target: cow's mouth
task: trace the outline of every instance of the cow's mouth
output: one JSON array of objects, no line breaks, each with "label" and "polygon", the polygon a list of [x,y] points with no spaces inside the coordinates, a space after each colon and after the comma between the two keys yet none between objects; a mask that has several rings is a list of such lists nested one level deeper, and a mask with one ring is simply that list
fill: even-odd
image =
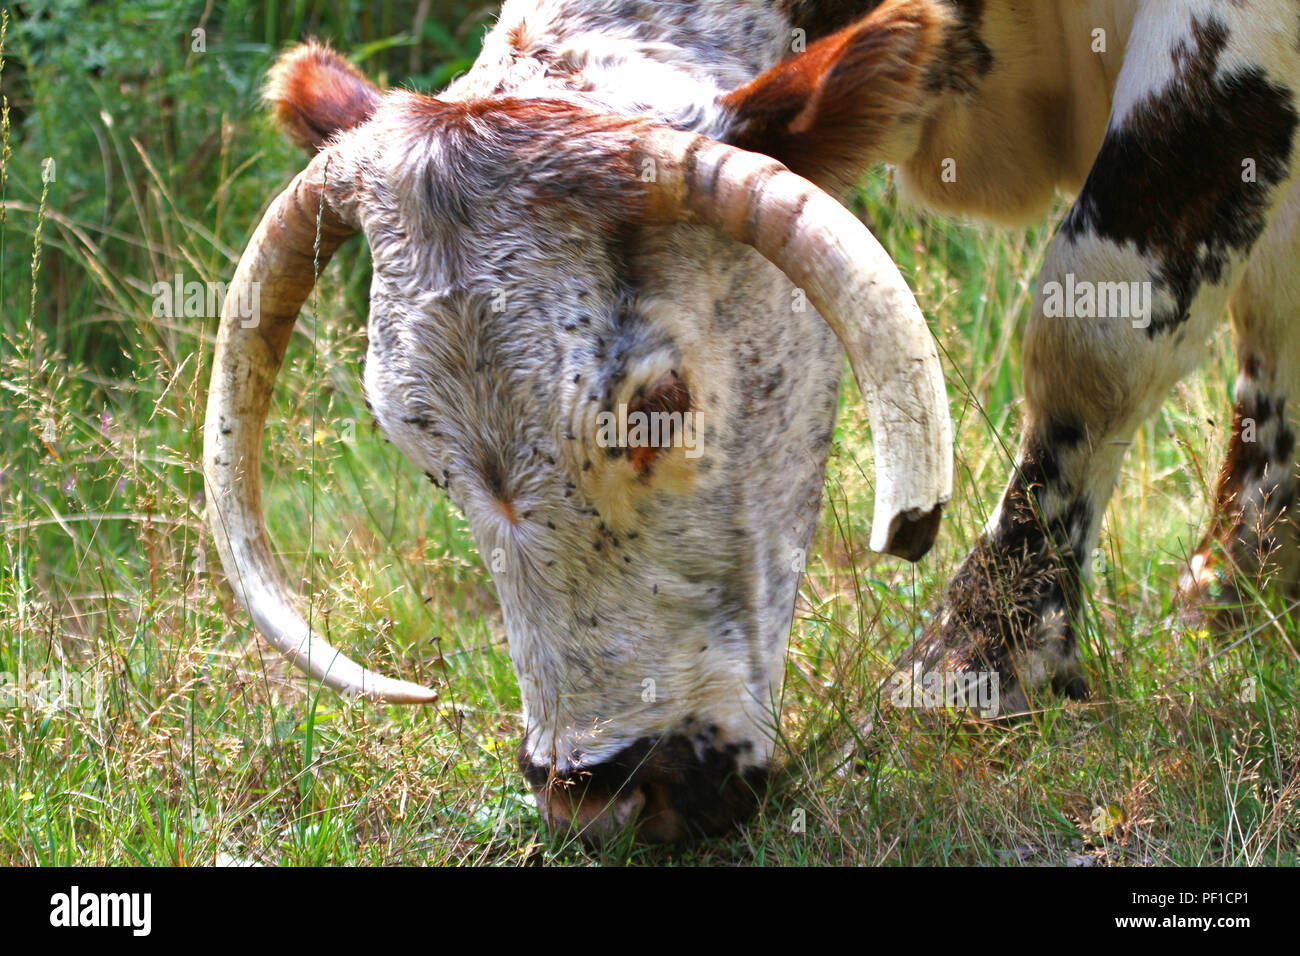
[{"label": "cow's mouth", "polygon": [[767,786],[767,771],[764,767],[741,763],[753,745],[732,743],[721,747],[703,746],[682,733],[658,738],[641,738],[608,760],[561,774],[534,762],[520,750],[520,767],[537,797],[540,814],[550,830],[558,835],[573,834],[588,842],[600,842],[631,832],[639,843],[663,843],[719,835],[752,816]]}]

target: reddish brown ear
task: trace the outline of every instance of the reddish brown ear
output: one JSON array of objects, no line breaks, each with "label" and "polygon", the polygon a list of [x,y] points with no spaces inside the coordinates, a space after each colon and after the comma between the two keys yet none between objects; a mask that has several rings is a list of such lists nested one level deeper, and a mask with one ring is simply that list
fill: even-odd
[{"label": "reddish brown ear", "polygon": [[772,156],[824,188],[840,188],[852,184],[872,162],[882,158],[880,148],[903,122],[920,117],[927,71],[942,46],[947,17],[935,0],[887,0],[869,15],[846,28],[818,40],[723,99],[735,120],[727,140],[738,147]]},{"label": "reddish brown ear", "polygon": [[299,45],[280,57],[269,73],[264,97],[274,106],[275,117],[291,141],[313,154],[323,146],[335,132],[352,128],[367,120],[379,103],[382,94],[351,63],[334,51],[313,41]]}]

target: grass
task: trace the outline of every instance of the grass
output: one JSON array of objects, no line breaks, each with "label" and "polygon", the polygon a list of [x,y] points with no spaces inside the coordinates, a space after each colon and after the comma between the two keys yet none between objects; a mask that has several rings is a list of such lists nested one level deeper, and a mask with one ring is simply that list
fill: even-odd
[{"label": "grass", "polygon": [[[79,678],[89,700],[0,708],[0,862],[11,864],[1034,864],[1295,864],[1300,832],[1300,627],[1274,600],[1259,599],[1251,627],[1226,646],[1172,624],[1170,598],[1180,566],[1209,520],[1211,482],[1226,441],[1233,365],[1226,329],[1209,345],[1203,370],[1180,386],[1135,441],[1105,523],[1084,641],[1093,701],[1058,703],[1014,724],[876,710],[878,689],[892,659],[918,631],[1001,492],[1014,446],[1020,375],[1018,342],[1051,223],[1021,235],[920,217],[901,206],[882,172],[862,189],[861,210],[903,267],[942,344],[958,444],[958,491],[935,552],[916,568],[866,553],[872,471],[864,408],[847,377],[822,518],[791,635],[775,783],[757,819],[727,839],[678,848],[586,848],[545,834],[515,764],[518,698],[495,596],[461,518],[369,424],[360,385],[368,263],[351,245],[324,274],[315,308],[302,315],[279,386],[266,448],[267,510],[286,571],[305,582],[334,642],[378,668],[438,685],[439,705],[418,710],[353,705],[306,685],[256,639],[229,595],[203,525],[198,450],[215,319],[153,315],[154,281],[228,279],[260,207],[301,163],[258,118],[255,85],[242,78],[325,5],[250,6],[248,35],[211,33],[209,62],[184,73],[184,47],[166,54],[175,72],[147,73],[125,93],[93,71],[66,95],[51,92],[56,62],[36,23],[10,24],[4,89],[15,115],[4,131],[0,379],[0,672],[54,692]],[[332,30],[404,76],[411,53],[381,15],[370,25],[346,10]],[[461,61],[474,38],[438,27],[447,39],[427,77]],[[59,132],[51,111],[101,97],[80,131]],[[168,36],[186,34],[202,4],[165,22]],[[52,183],[38,175],[45,155],[58,161]],[[873,719],[870,749],[859,747],[864,719]],[[131,120],[125,98],[144,104]]]}]

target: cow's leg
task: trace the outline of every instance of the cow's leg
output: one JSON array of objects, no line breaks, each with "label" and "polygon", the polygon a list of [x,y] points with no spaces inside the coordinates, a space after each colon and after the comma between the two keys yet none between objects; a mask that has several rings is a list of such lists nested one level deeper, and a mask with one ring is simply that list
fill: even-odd
[{"label": "cow's leg", "polygon": [[[950,674],[997,673],[1003,709],[1022,709],[1036,690],[1048,687],[1076,695],[1085,693],[1074,627],[1103,510],[1113,491],[1127,444],[1138,425],[1155,411],[1173,384],[1193,366],[1290,180],[1297,115],[1289,82],[1300,75],[1300,58],[1294,42],[1281,42],[1261,3],[1229,4],[1144,4],[1137,17],[1116,90],[1111,121],[1095,166],[1047,254],[1024,344],[1026,416],[1014,473],[998,508],[961,566],[928,630],[900,661],[900,671]],[[1130,289],[1128,310],[1114,309],[1122,287]]]},{"label": "cow's leg", "polygon": [[1250,603],[1250,594],[1273,584],[1292,594],[1300,582],[1300,477],[1297,473],[1296,435],[1300,432],[1300,241],[1300,188],[1293,188],[1251,256],[1243,278],[1230,302],[1238,364],[1232,434],[1218,480],[1215,514],[1209,532],[1193,554],[1180,583],[1185,618],[1225,632],[1241,619],[1242,608]]}]

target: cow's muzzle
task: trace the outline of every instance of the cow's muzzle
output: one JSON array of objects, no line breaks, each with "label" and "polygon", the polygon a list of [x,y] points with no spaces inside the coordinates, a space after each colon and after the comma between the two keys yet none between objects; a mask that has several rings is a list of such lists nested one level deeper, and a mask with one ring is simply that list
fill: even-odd
[{"label": "cow's muzzle", "polygon": [[702,747],[685,736],[677,735],[664,738],[642,738],[606,761],[562,773],[536,762],[520,749],[520,766],[536,796],[540,815],[551,832],[559,836],[575,835],[587,842],[598,843],[629,833],[642,843],[663,843],[721,834],[752,816],[767,786],[767,771],[760,766],[740,766],[746,748],[731,744],[722,748]]}]

